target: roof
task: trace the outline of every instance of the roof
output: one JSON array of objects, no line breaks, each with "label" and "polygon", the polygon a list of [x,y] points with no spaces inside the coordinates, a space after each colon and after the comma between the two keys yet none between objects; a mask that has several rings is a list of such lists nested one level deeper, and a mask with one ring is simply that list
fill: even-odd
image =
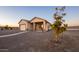
[{"label": "roof", "polygon": [[30,20],[30,21],[25,19],[21,19],[18,24],[22,21],[30,22],[36,18],[39,19],[43,20],[47,22],[51,25],[51,23],[44,19],[39,17],[35,17]]},{"label": "roof", "polygon": [[51,23],[44,19],[39,17],[35,17],[31,19],[31,21],[36,18],[39,19],[43,20],[51,24]]},{"label": "roof", "polygon": [[18,24],[22,21],[30,22],[30,21],[25,19],[21,19]]}]

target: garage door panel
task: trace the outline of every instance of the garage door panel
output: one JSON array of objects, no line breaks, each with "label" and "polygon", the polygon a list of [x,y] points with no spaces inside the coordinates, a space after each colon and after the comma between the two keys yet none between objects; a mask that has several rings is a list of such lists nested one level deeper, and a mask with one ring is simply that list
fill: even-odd
[{"label": "garage door panel", "polygon": [[20,30],[26,30],[26,25],[21,25],[20,28]]}]

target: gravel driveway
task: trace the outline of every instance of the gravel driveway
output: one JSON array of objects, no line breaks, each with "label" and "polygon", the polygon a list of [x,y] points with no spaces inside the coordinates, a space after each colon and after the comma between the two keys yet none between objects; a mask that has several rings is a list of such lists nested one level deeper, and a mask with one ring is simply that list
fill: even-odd
[{"label": "gravel driveway", "polygon": [[22,34],[10,37],[0,38],[0,47],[1,51],[46,51],[46,47],[47,43],[50,38],[50,37],[49,33],[51,32],[28,32],[23,34]]},{"label": "gravel driveway", "polygon": [[[51,37],[53,36],[52,33],[54,32],[50,31],[47,31],[49,32],[28,32],[18,35],[9,37],[1,38],[0,39],[0,51],[4,51],[5,53],[5,51],[14,52],[46,52],[50,51],[48,52],[59,51],[63,51],[61,52],[65,51],[63,52],[69,51],[67,52],[75,51],[79,51],[79,31],[69,31],[65,32],[62,38],[60,39],[62,39],[61,42],[62,43],[52,43],[54,42],[50,43],[52,42],[49,43],[50,39],[54,39]],[[52,47],[49,47],[50,46]]]},{"label": "gravel driveway", "polygon": [[6,35],[15,33],[22,32],[19,30],[0,30],[0,35]]}]

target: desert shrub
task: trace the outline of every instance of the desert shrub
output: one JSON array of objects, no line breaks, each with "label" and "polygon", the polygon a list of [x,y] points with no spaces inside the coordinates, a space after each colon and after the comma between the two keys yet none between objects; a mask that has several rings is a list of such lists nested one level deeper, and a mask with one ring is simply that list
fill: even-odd
[{"label": "desert shrub", "polygon": [[68,25],[64,23],[66,21],[62,19],[64,18],[63,17],[67,14],[65,13],[63,13],[65,8],[66,7],[60,7],[62,8],[58,8],[54,9],[56,10],[56,13],[54,13],[54,17],[55,21],[54,22],[51,26],[51,27],[53,31],[55,36],[55,40],[56,42],[60,40],[59,39],[60,34],[64,32],[64,30],[65,32]]}]

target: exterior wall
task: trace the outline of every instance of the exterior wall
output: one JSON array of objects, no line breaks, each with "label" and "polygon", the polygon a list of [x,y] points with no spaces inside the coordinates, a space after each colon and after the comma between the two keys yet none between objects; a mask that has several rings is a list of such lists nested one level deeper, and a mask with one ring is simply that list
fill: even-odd
[{"label": "exterior wall", "polygon": [[43,20],[41,19],[35,18],[37,19],[35,19],[30,22],[43,22]]},{"label": "exterior wall", "polygon": [[32,24],[28,22],[27,23],[27,28],[28,30],[32,30]]},{"label": "exterior wall", "polygon": [[35,23],[36,27],[35,25],[35,30],[39,31],[43,31],[43,22],[42,22]]},{"label": "exterior wall", "polygon": [[50,29],[50,23],[49,23],[45,21],[43,27],[44,25],[44,30],[47,31]]},{"label": "exterior wall", "polygon": [[[49,29],[50,24],[47,22],[43,20],[35,19],[31,22],[35,23],[35,24],[36,28],[37,26],[36,25],[39,25],[37,24],[36,23],[38,23],[42,22],[41,28],[42,27],[44,31],[48,31]],[[38,30],[38,29],[37,28],[37,30]],[[39,28],[39,30],[40,30],[40,29]]]},{"label": "exterior wall", "polygon": [[[41,28],[38,27],[41,25],[43,31],[48,31],[50,26],[50,25],[51,24],[46,21],[42,19],[36,18],[32,20],[31,23],[27,21],[23,21],[23,20],[19,23],[19,27],[20,29],[21,25],[25,25],[26,30],[39,30],[40,32]],[[40,23],[42,24],[39,24]]]},{"label": "exterior wall", "polygon": [[48,28],[48,23],[46,23],[46,27],[45,29],[47,32]]},{"label": "exterior wall", "polygon": [[27,22],[23,21],[22,20],[19,24],[20,31],[21,29],[21,25],[25,25],[25,30],[29,29],[28,28]]},{"label": "exterior wall", "polygon": [[46,23],[47,22],[43,21],[43,30],[46,31]]},{"label": "exterior wall", "polygon": [[26,24],[20,24],[19,27],[20,30],[26,30]]},{"label": "exterior wall", "polygon": [[46,23],[46,30],[48,31],[50,28],[50,24],[48,23]]}]

